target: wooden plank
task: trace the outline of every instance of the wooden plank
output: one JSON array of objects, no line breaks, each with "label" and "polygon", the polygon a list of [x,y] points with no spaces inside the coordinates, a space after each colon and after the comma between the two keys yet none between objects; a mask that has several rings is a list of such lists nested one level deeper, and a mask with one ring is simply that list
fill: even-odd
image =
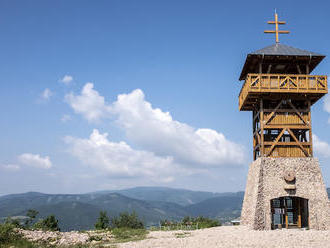
[{"label": "wooden plank", "polygon": [[260,125],[261,133],[260,131],[261,138],[261,142],[260,140],[261,146],[261,157],[265,156],[264,155],[265,150],[264,149],[264,119],[263,104],[263,100],[261,97],[260,102]]},{"label": "wooden plank", "polygon": [[257,114],[254,115],[253,120],[254,121],[258,118],[260,114],[260,109],[257,113]]},{"label": "wooden plank", "polygon": [[275,146],[276,146],[280,139],[283,135],[286,130],[286,129],[285,127],[277,137],[275,141],[274,140],[273,144],[268,152],[266,156],[269,156],[272,152]]},{"label": "wooden plank", "polygon": [[[279,109],[275,112],[282,113],[286,113],[284,112],[293,113],[297,112],[293,109]],[[296,109],[300,112],[304,112],[307,113],[310,111],[307,109]],[[274,110],[272,109],[264,109],[264,112],[271,112]]]},{"label": "wooden plank", "polygon": [[[277,146],[297,146],[296,142],[279,142],[278,141]],[[301,142],[302,146],[309,146],[312,144],[309,142],[302,142],[302,144]],[[264,145],[267,146],[271,146],[274,142],[264,142]]]},{"label": "wooden plank", "polygon": [[283,101],[282,99],[275,108],[271,113],[271,114],[267,120],[265,120],[265,123],[266,125],[275,114],[277,110],[282,105]]},{"label": "wooden plank", "polygon": [[309,157],[309,155],[302,145],[301,142],[299,142],[295,135],[293,133],[290,129],[287,129],[288,133],[289,132],[296,142],[298,146],[299,146],[306,156],[307,157]]},{"label": "wooden plank", "polygon": [[269,125],[264,125],[264,129],[283,129],[283,128],[298,129],[308,130],[311,128],[307,125],[295,124],[267,124]]},{"label": "wooden plank", "polygon": [[301,115],[292,103],[291,101],[292,100],[288,101],[290,106],[294,109],[299,118],[306,124],[307,124],[303,117]]},{"label": "wooden plank", "polygon": [[309,99],[308,104],[308,110],[309,110],[308,114],[309,130],[309,142],[311,143],[310,150],[310,156],[313,157],[313,144],[312,139],[313,141],[312,132],[312,127],[311,112],[311,102]]}]

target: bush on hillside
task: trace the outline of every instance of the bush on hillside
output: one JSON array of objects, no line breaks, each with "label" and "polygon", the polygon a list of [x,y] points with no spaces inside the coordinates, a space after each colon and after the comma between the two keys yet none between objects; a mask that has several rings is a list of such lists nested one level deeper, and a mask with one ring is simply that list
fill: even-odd
[{"label": "bush on hillside", "polygon": [[17,239],[19,236],[14,230],[15,226],[9,223],[4,223],[6,224],[0,224],[0,244],[6,244],[12,242],[12,241]]},{"label": "bush on hillside", "polygon": [[221,225],[220,221],[216,219],[212,219],[201,216],[198,217],[193,220],[194,223],[199,223],[199,228],[208,228],[212,227],[221,226]]},{"label": "bush on hillside", "polygon": [[5,221],[5,224],[10,224],[17,228],[18,228],[22,227],[20,222],[19,219],[8,217],[7,217]]},{"label": "bush on hillside", "polygon": [[60,229],[58,225],[58,221],[55,217],[54,215],[50,215],[45,219],[43,219],[34,224],[34,226],[33,226],[35,229],[39,229],[47,231],[60,231]]},{"label": "bush on hillside", "polygon": [[138,219],[138,217],[136,213],[134,212],[130,214],[126,212],[122,212],[124,213],[120,213],[119,217],[115,217],[112,221],[113,227],[118,228],[126,228],[139,229],[143,229],[144,227],[144,225],[142,221]]},{"label": "bush on hillside", "polygon": [[110,221],[108,216],[107,215],[106,211],[100,211],[99,216],[97,220],[97,221],[94,226],[96,227],[94,228],[98,230],[107,229],[109,227]]}]

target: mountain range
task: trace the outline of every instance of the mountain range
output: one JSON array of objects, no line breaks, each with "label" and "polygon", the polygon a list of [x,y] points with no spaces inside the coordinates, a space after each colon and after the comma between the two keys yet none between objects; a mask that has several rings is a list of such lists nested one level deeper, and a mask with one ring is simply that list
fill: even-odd
[{"label": "mountain range", "polygon": [[[136,212],[141,220],[148,226],[154,225],[158,225],[160,220],[179,220],[186,216],[203,216],[211,218],[216,218],[223,222],[239,217],[244,196],[244,192],[230,193],[217,193],[168,188],[162,187],[139,187],[135,188],[113,191],[100,191],[83,194],[47,194],[35,192],[31,192],[20,194],[5,195],[0,197],[0,217],[3,221],[7,216],[25,216],[28,209],[36,209],[39,213],[38,218],[44,218],[53,213],[59,221],[60,228],[64,231],[93,229],[95,223],[100,211],[106,211],[110,217],[116,216],[121,212]],[[327,189],[329,196],[330,194],[330,189]]]}]

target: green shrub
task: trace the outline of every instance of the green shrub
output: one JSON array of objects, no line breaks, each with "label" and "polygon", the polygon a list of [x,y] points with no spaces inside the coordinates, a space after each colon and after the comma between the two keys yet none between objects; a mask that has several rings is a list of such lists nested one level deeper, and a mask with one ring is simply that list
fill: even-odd
[{"label": "green shrub", "polygon": [[9,223],[4,223],[6,224],[0,224],[0,244],[5,243],[3,244],[11,242],[16,239],[17,239],[19,235],[14,231],[15,226]]},{"label": "green shrub", "polygon": [[96,227],[94,228],[98,230],[107,229],[109,226],[110,221],[108,216],[107,215],[106,211],[100,211],[99,217],[98,217],[97,221],[94,226]]},{"label": "green shrub", "polygon": [[19,219],[16,218],[14,219],[10,217],[7,217],[5,221],[5,224],[10,224],[17,228],[18,228],[22,227],[20,222]]},{"label": "green shrub", "polygon": [[220,221],[216,219],[212,219],[201,216],[198,217],[194,219],[194,223],[198,223],[198,228],[208,228],[212,227],[221,226],[221,225]]},{"label": "green shrub", "polygon": [[35,229],[39,229],[47,231],[60,231],[60,229],[58,225],[58,221],[55,217],[54,215],[50,215],[45,219],[43,219],[34,224],[34,226],[33,226]]},{"label": "green shrub", "polygon": [[124,228],[139,229],[143,229],[144,227],[144,225],[142,221],[138,219],[138,217],[136,213],[134,212],[130,214],[126,212],[122,212],[124,213],[120,213],[119,217],[115,217],[112,221],[113,227],[116,228]]}]

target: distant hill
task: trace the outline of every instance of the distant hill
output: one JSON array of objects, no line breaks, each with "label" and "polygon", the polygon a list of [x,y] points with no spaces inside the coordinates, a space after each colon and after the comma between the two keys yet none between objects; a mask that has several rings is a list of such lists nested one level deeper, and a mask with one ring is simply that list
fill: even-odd
[{"label": "distant hill", "polygon": [[207,217],[220,219],[222,222],[231,220],[240,216],[241,209],[244,196],[244,192],[240,192],[234,193],[232,195],[216,197],[214,198],[208,199],[199,203],[191,205],[186,207],[186,209],[190,214],[192,216],[197,216],[201,215]]},{"label": "distant hill", "polygon": [[[85,230],[93,228],[93,225],[98,216],[101,209],[96,206],[89,204],[75,201],[73,202],[68,201],[64,202],[61,202],[53,204],[39,206],[34,208],[39,211],[38,218],[44,218],[50,215],[50,214],[54,214],[59,221],[59,224],[62,231],[77,230]],[[21,212],[22,215],[26,214],[26,210]]]},{"label": "distant hill", "polygon": [[[63,231],[93,229],[100,210],[105,210],[111,218],[124,211],[129,212],[135,211],[146,225],[157,225],[159,221],[164,219],[173,220],[179,220],[186,216],[204,216],[212,218],[216,218],[224,222],[239,217],[244,196],[244,192],[230,193],[217,193],[192,191],[186,190],[155,187],[140,187],[136,188],[117,191],[103,191],[85,194],[46,194],[35,192],[30,192],[22,194],[13,194],[0,197],[0,220],[10,216],[25,216],[27,209],[35,209],[39,211],[39,218],[43,218],[51,214],[55,214],[59,221],[60,226]],[[330,198],[330,187],[327,190]]]},{"label": "distant hill", "polygon": [[133,188],[121,190],[111,191],[102,191],[94,192],[94,194],[100,194],[113,193],[115,192],[128,197],[142,200],[151,201],[162,201],[175,203],[180,205],[185,206],[197,203],[213,197],[221,196],[226,195],[232,193],[218,193],[199,191],[195,191],[183,189],[178,189],[163,187],[137,187]]},{"label": "distant hill", "polygon": [[77,230],[92,229],[100,210],[105,210],[112,217],[116,216],[123,211],[131,212],[135,211],[142,220],[148,225],[158,224],[161,219],[180,219],[188,214],[183,207],[175,203],[146,201],[130,198],[117,193],[97,194],[66,195],[62,194],[57,195],[31,192],[23,194],[11,195],[0,197],[0,217],[3,218],[9,216],[20,216],[25,215],[28,209],[36,209],[41,213],[38,217],[42,218],[51,214],[55,214],[58,219],[62,230]]}]

